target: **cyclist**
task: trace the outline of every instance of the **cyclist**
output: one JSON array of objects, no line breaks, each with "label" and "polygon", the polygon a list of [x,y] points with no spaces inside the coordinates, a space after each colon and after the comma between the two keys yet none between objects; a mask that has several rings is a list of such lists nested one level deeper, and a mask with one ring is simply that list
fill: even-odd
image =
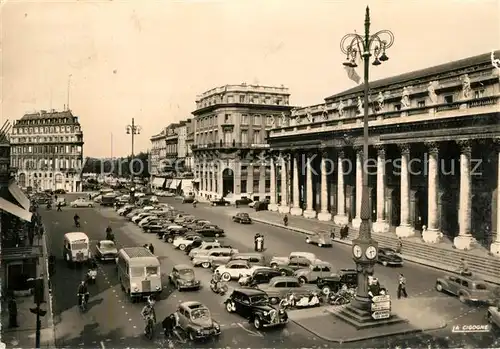
[{"label": "cyclist", "polygon": [[156,316],[154,308],[155,300],[150,297],[149,296],[147,303],[141,312],[141,315],[145,321],[145,331],[144,329],[145,334],[147,334],[149,322],[151,319],[155,324],[156,320]]}]

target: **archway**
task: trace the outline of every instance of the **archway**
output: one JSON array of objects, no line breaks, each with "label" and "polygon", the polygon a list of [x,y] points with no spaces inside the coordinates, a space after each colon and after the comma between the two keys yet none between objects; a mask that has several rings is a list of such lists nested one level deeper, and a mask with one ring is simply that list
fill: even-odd
[{"label": "archway", "polygon": [[399,187],[395,187],[391,194],[391,215],[390,224],[395,227],[399,226],[401,221],[400,218],[400,214],[401,204],[400,206],[401,198],[401,194],[400,189]]},{"label": "archway", "polygon": [[222,187],[223,191],[222,192],[223,196],[225,196],[229,193],[233,193],[234,191],[234,175],[233,171],[229,168],[225,168],[222,174],[222,179],[223,183]]},{"label": "archway", "polygon": [[62,174],[56,174],[55,177],[55,184],[56,188],[54,189],[64,189],[64,178]]},{"label": "archway", "polygon": [[419,188],[415,193],[415,209],[414,214],[415,230],[422,230],[422,226],[424,225],[428,227],[428,201],[427,190]]},{"label": "archway", "polygon": [[482,192],[477,192],[472,196],[471,219],[471,231],[475,238],[485,247],[489,247],[492,241],[491,231],[492,221],[492,216],[491,199],[492,193],[484,191]]},{"label": "archway", "polygon": [[20,173],[18,179],[18,183],[20,187],[26,188],[26,174],[24,173]]},{"label": "archway", "polygon": [[458,215],[459,199],[457,191],[454,189],[448,189],[442,194],[441,199],[441,210],[442,214],[441,223],[441,230],[445,235],[451,239],[458,235],[459,226],[458,223]]}]

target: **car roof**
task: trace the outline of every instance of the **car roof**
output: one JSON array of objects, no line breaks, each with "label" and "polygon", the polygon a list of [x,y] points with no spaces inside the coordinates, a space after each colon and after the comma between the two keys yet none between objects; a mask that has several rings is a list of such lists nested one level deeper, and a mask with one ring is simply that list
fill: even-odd
[{"label": "car roof", "polygon": [[99,243],[104,243],[102,242],[107,243],[113,243],[114,245],[114,241],[110,240],[100,240]]},{"label": "car roof", "polygon": [[296,277],[282,276],[278,276],[273,278],[269,281],[276,282],[286,282],[291,281],[298,282],[298,279]]},{"label": "car roof", "polygon": [[320,260],[316,260],[310,265],[315,266],[331,266],[331,264],[327,262]]},{"label": "car roof", "polygon": [[66,238],[71,241],[72,240],[76,240],[89,239],[87,235],[85,233],[81,232],[70,232],[65,234],[65,238]]},{"label": "car roof", "polygon": [[201,308],[208,309],[206,306],[201,303],[197,301],[187,301],[182,303],[178,306],[180,307],[191,310],[198,308]]},{"label": "car roof", "polygon": [[236,259],[240,257],[253,257],[264,258],[264,255],[262,253],[256,252],[249,252],[247,253],[238,253],[234,255],[234,259]]},{"label": "car roof", "polygon": [[267,295],[265,291],[259,289],[253,288],[237,288],[239,289],[235,289],[234,292],[238,292],[244,294],[248,296],[263,295]]},{"label": "car roof", "polygon": [[476,282],[485,282],[484,280],[478,277],[473,273],[472,275],[463,275],[459,273],[452,273],[448,275],[450,276],[457,277],[466,280]]},{"label": "car roof", "polygon": [[175,264],[173,268],[179,270],[184,270],[188,269],[189,270],[193,270],[193,267],[186,264],[177,264],[176,266]]}]

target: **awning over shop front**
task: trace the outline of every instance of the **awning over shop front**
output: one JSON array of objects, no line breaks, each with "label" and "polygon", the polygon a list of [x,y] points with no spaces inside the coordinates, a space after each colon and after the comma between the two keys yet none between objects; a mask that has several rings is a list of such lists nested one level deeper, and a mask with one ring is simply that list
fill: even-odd
[{"label": "awning over shop front", "polygon": [[164,187],[168,189],[169,187],[170,189],[170,184],[172,183],[172,179],[167,179],[165,184]]},{"label": "awning over shop front", "polygon": [[177,189],[178,185],[179,187],[180,182],[181,181],[177,179],[173,179],[169,186],[169,189]]},{"label": "awning over shop front", "polygon": [[29,211],[29,207],[26,209],[12,203],[2,198],[0,198],[0,209],[10,213],[16,216],[29,222],[31,222],[32,218],[32,212]]},{"label": "awning over shop front", "polygon": [[42,256],[42,246],[29,246],[27,247],[16,247],[2,248],[2,261],[16,261],[29,259],[33,259]]},{"label": "awning over shop front", "polygon": [[183,179],[181,182],[181,188],[184,194],[191,193],[189,192],[193,192],[193,187],[192,180],[190,179]]},{"label": "awning over shop front", "polygon": [[29,210],[31,205],[30,206],[30,201],[15,182],[13,180],[9,185],[8,189],[11,194],[19,203],[24,209]]},{"label": "awning over shop front", "polygon": [[165,182],[165,178],[157,177],[156,176],[153,180],[152,185],[158,187],[162,187]]}]

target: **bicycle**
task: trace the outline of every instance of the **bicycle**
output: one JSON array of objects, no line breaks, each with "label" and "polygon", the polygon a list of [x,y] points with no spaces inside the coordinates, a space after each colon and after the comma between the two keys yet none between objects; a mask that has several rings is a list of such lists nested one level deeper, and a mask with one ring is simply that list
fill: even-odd
[{"label": "bicycle", "polygon": [[147,339],[151,340],[154,336],[154,320],[152,316],[148,316],[147,318],[147,322],[145,330],[145,335]]}]

